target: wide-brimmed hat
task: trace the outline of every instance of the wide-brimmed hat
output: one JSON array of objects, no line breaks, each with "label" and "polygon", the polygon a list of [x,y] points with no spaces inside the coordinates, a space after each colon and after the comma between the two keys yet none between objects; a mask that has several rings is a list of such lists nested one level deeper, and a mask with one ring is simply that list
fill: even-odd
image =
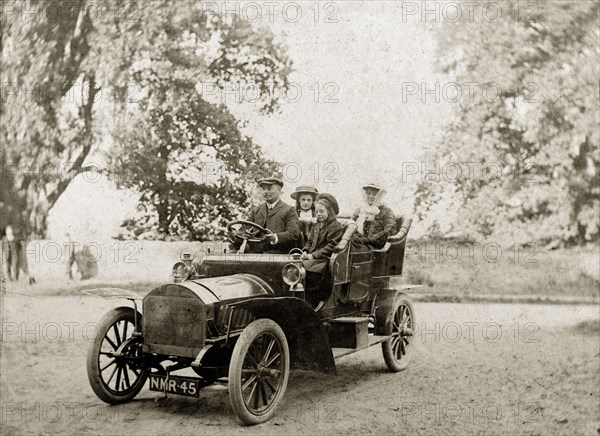
[{"label": "wide-brimmed hat", "polygon": [[333,195],[326,193],[322,193],[317,196],[316,201],[323,200],[330,203],[331,207],[336,215],[340,214],[339,213],[339,206],[337,201]]},{"label": "wide-brimmed hat", "polygon": [[259,187],[263,185],[278,185],[281,187],[285,186],[284,185],[283,181],[280,179],[275,177],[271,177],[269,178],[263,178],[258,180],[257,183]]},{"label": "wide-brimmed hat", "polygon": [[313,201],[318,194],[318,190],[315,187],[307,185],[305,186],[298,186],[295,191],[290,194],[291,198],[295,200],[301,195],[304,194],[309,194],[313,196]]},{"label": "wide-brimmed hat", "polygon": [[380,191],[384,189],[379,185],[376,183],[367,183],[361,188],[364,190],[369,189],[367,188],[378,190],[376,191]]}]

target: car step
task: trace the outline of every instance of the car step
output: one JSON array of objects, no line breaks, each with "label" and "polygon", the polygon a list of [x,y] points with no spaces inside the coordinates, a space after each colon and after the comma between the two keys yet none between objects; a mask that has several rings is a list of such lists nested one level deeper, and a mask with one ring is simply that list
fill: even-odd
[{"label": "car step", "polygon": [[382,336],[368,335],[368,345],[364,347],[360,348],[344,348],[340,347],[332,348],[334,358],[338,358],[361,350],[377,344],[383,342],[384,342],[390,338],[390,336]]},{"label": "car step", "polygon": [[343,316],[341,317],[335,318],[327,320],[327,322],[332,323],[357,323],[368,322],[370,317],[366,316]]}]

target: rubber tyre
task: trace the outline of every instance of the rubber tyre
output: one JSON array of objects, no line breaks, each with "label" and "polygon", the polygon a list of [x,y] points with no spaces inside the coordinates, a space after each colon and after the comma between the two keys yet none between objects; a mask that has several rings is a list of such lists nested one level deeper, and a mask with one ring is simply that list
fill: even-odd
[{"label": "rubber tyre", "polygon": [[[103,365],[100,363],[102,347],[106,350],[114,347],[105,339],[111,330],[114,334],[114,328],[118,329],[118,323],[124,327],[127,322],[127,330],[121,330],[123,338],[119,341],[109,337],[113,344],[118,347],[125,339],[129,338],[134,330],[135,316],[134,309],[129,307],[118,307],[110,311],[100,320],[96,337],[88,348],[87,359],[87,373],[90,384],[95,394],[103,401],[110,404],[117,404],[129,401],[135,397],[143,387],[148,377],[147,369],[135,369],[139,373],[131,384],[129,377],[129,371],[133,371],[124,359],[111,358],[115,361],[101,371],[101,367],[110,363],[111,357],[103,356],[110,360]],[[110,387],[110,383],[116,372],[117,376],[115,383],[115,389],[120,379],[121,374],[125,384],[125,377],[131,385],[119,391]],[[107,370],[113,373],[107,383],[101,374]],[[142,318],[138,311],[138,322],[141,327]],[[115,365],[117,370],[110,369]]]},{"label": "rubber tyre", "polygon": [[[229,395],[232,408],[240,420],[247,425],[253,425],[265,422],[270,419],[274,411],[284,396],[289,377],[290,357],[288,343],[283,330],[272,320],[263,318],[254,321],[245,328],[238,339],[233,351],[229,369]],[[272,376],[278,371],[277,377]]]},{"label": "rubber tyre", "polygon": [[399,333],[404,324],[414,332],[416,326],[413,307],[411,302],[406,294],[398,294],[392,310],[387,318],[386,327],[386,335],[394,335],[391,339],[382,343],[382,351],[385,362],[389,370],[393,372],[398,372],[404,370],[408,367],[414,351],[413,336],[403,336]]}]

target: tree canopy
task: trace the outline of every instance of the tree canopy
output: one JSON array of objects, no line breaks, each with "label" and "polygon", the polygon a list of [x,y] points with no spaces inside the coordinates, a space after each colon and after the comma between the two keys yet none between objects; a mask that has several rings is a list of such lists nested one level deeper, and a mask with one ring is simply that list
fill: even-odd
[{"label": "tree canopy", "polygon": [[[21,2],[2,16],[1,48],[2,90],[0,117],[3,127],[1,141],[2,186],[0,200],[2,223],[22,223],[34,237],[45,234],[47,214],[77,174],[90,170],[88,157],[104,143],[111,143],[109,168],[122,186],[139,190],[141,197],[140,208],[156,215],[160,222],[154,228],[166,233],[186,228],[189,238],[209,235],[214,221],[237,214],[247,201],[248,188],[239,177],[219,177],[207,184],[205,179],[181,176],[192,166],[210,163],[233,173],[246,169],[246,178],[273,166],[262,155],[258,146],[240,132],[241,124],[221,102],[208,100],[201,92],[205,84],[223,90],[244,83],[256,87],[256,111],[268,114],[277,108],[278,97],[287,87],[291,61],[270,32],[229,15],[225,17],[204,10],[200,1],[181,1],[175,5],[168,0],[88,2],[45,1]],[[211,209],[217,195],[229,195],[236,192],[236,204],[228,203],[226,211]],[[181,158],[185,153],[196,154],[197,160]]]},{"label": "tree canopy", "polygon": [[455,226],[475,238],[503,235],[521,241],[544,241],[555,245],[561,243],[570,244],[598,240],[600,233],[600,134],[598,126],[599,112],[599,2],[564,2],[500,2],[505,13],[497,20],[478,20],[464,15],[459,22],[447,22],[437,28],[441,72],[463,94],[459,99],[455,92],[451,97],[456,109],[456,117],[449,123],[443,138],[427,158],[442,167],[457,164],[462,170],[447,173],[450,177],[423,178],[417,189],[417,211],[423,217],[445,198],[458,218]]}]

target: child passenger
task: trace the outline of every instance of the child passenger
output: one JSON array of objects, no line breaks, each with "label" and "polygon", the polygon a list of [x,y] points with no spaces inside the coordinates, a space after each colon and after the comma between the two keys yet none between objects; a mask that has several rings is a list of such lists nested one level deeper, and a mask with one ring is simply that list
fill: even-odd
[{"label": "child passenger", "polygon": [[[306,289],[307,293],[316,292],[322,287],[325,292],[327,287],[324,284],[328,276],[327,269],[331,256],[343,233],[343,226],[337,221],[336,217],[339,212],[339,207],[336,199],[330,194],[323,193],[317,196],[315,204],[317,223],[310,233],[308,240],[303,249],[303,265],[306,271]],[[321,297],[326,298],[326,295],[318,295],[316,298],[317,302]]]},{"label": "child passenger", "polygon": [[312,186],[300,186],[290,195],[296,202],[296,210],[298,214],[301,233],[299,246],[303,248],[306,243],[311,229],[316,222],[315,199],[318,194],[318,192],[316,188]]}]

